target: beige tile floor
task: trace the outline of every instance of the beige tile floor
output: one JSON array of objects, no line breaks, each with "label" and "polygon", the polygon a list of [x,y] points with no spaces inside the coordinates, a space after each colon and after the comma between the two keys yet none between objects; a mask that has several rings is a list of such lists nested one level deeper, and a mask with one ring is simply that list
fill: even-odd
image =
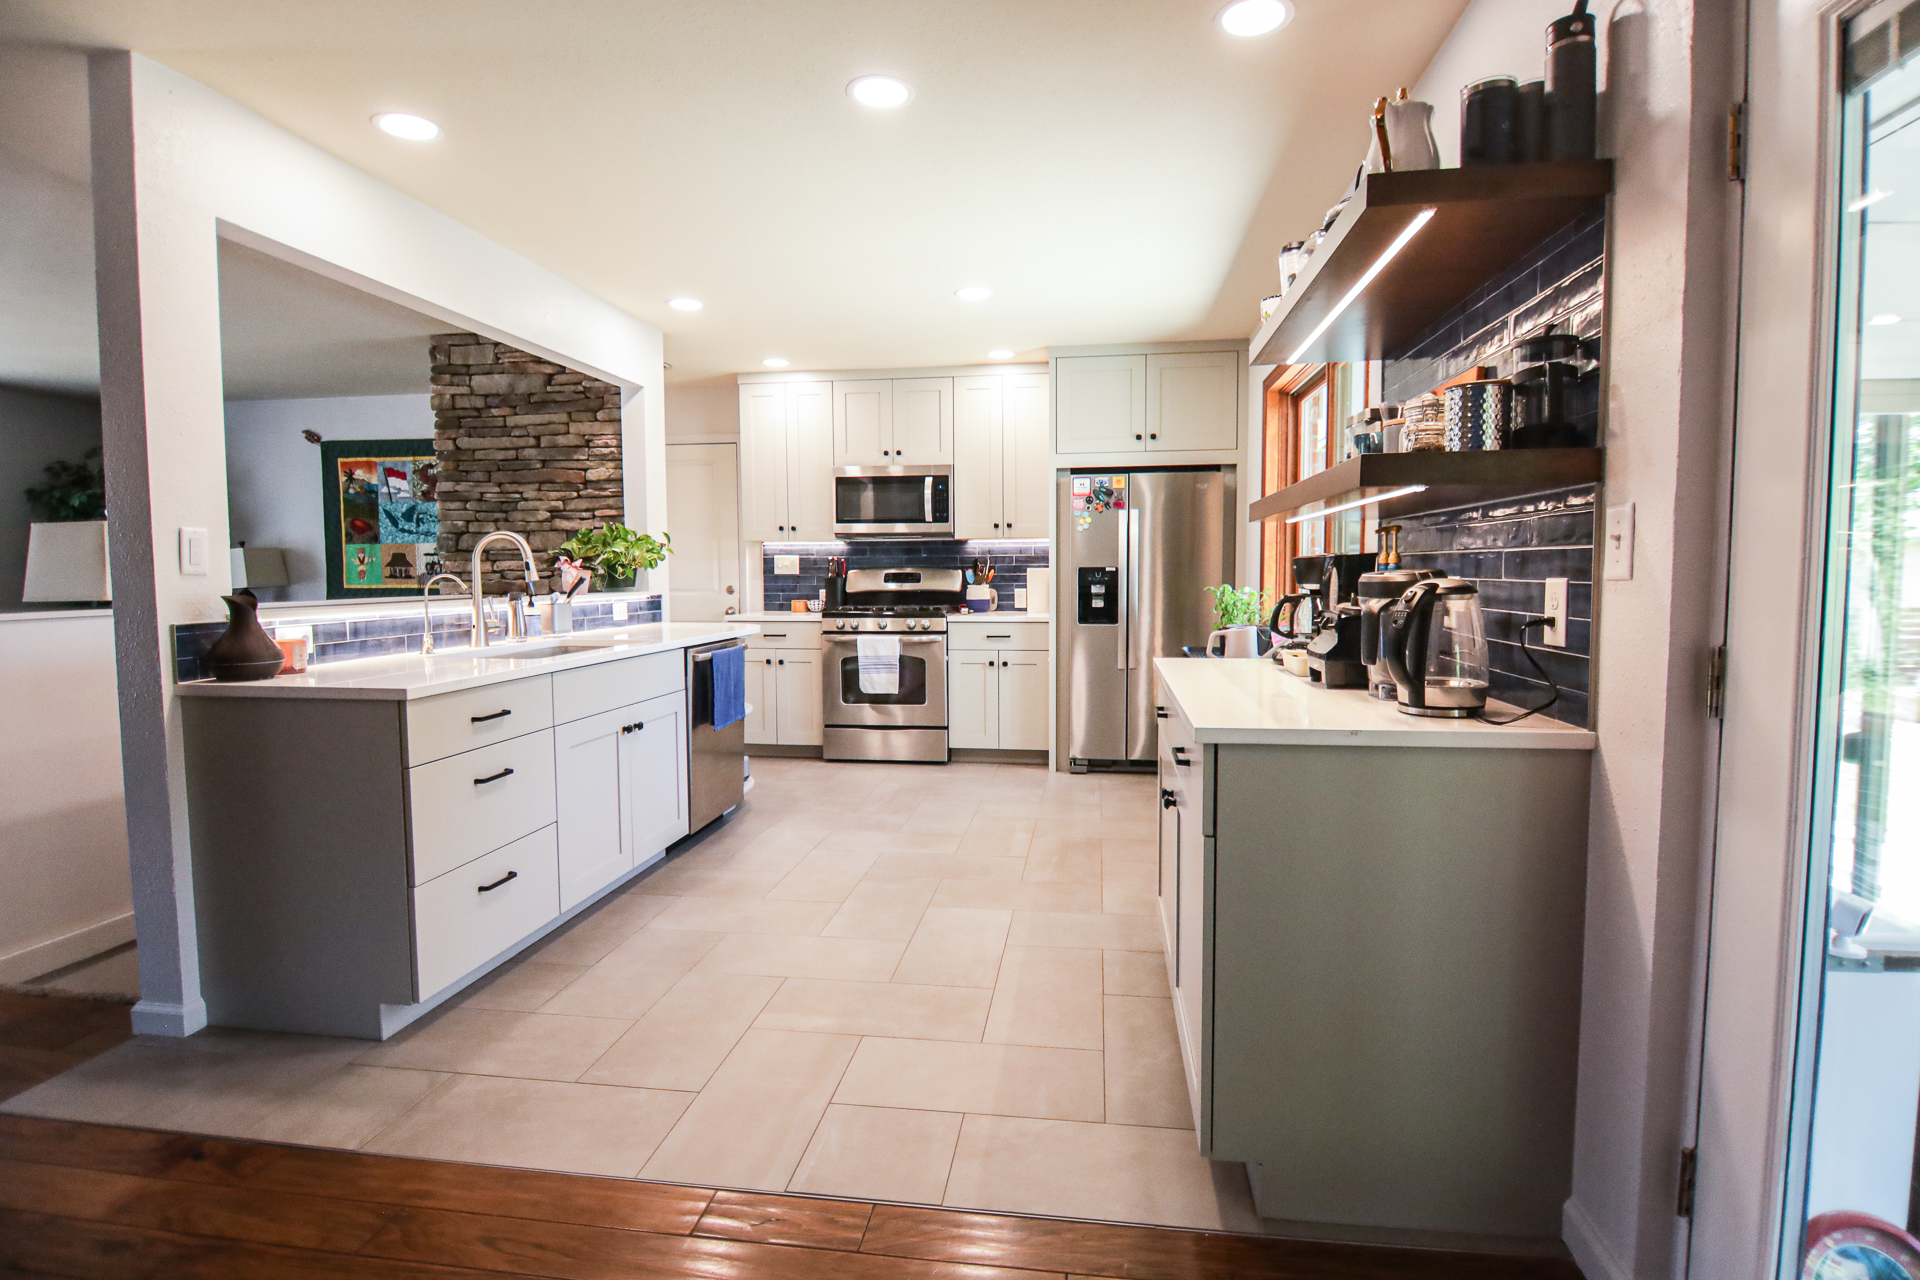
[{"label": "beige tile floor", "polygon": [[454,1160],[692,1183],[1213,1229],[1258,1230],[1241,1165],[1214,1164],[1197,1155],[1154,911],[1155,788],[1151,777],[1076,777],[1023,766],[842,764],[756,759],[757,787],[732,819],[427,1018],[383,1044],[213,1029],[185,1041],[139,1038],[10,1100],[7,1111]]}]

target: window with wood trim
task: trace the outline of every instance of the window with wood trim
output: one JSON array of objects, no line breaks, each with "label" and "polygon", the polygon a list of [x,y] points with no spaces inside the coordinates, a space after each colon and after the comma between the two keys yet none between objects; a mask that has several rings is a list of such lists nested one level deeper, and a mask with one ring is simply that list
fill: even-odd
[{"label": "window with wood trim", "polygon": [[[1265,380],[1263,427],[1263,493],[1271,493],[1346,460],[1352,450],[1346,420],[1369,404],[1378,376],[1377,363],[1279,366]],[[1371,540],[1374,515],[1370,509],[1356,509],[1330,517],[1291,524],[1280,518],[1265,521],[1261,530],[1261,586],[1277,596],[1293,591],[1292,559],[1296,556],[1365,550]]]}]

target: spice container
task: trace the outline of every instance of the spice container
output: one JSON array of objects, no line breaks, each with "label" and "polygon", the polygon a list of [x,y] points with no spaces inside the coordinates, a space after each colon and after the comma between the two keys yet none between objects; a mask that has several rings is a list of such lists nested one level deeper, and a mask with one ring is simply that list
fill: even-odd
[{"label": "spice container", "polygon": [[1461,136],[1461,165],[1468,166],[1514,163],[1518,158],[1515,145],[1520,92],[1514,78],[1504,76],[1484,79],[1462,89]]},{"label": "spice container", "polygon": [[1510,382],[1498,378],[1454,385],[1445,389],[1444,414],[1445,447],[1449,452],[1496,450],[1504,448],[1512,423],[1513,388]]},{"label": "spice container", "polygon": [[1447,432],[1444,403],[1440,396],[1426,394],[1407,402],[1403,407],[1404,418],[1401,430],[1401,441],[1404,452],[1443,451],[1447,449]]}]

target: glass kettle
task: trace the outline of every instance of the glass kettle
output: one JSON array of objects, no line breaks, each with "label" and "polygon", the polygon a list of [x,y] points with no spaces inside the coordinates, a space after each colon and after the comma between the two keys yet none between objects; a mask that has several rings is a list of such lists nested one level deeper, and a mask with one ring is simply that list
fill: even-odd
[{"label": "glass kettle", "polygon": [[1484,618],[1477,589],[1470,580],[1438,577],[1416,583],[1385,611],[1380,640],[1381,652],[1395,680],[1399,712],[1418,716],[1464,718],[1479,715],[1485,708],[1488,690],[1488,654]]}]

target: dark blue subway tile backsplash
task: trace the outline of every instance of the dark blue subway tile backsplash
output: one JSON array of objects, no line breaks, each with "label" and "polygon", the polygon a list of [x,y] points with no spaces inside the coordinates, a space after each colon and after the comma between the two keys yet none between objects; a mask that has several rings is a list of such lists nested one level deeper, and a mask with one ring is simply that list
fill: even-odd
[{"label": "dark blue subway tile backsplash", "polygon": [[[902,567],[967,568],[976,560],[986,560],[995,570],[994,586],[1000,609],[1014,609],[1014,590],[1025,586],[1027,568],[1050,566],[1049,544],[1044,541],[900,541],[864,540],[850,543],[765,543],[763,558],[763,609],[774,611],[787,611],[793,599],[816,600],[825,588],[829,558],[844,557],[850,569]],[[800,574],[776,575],[775,555],[798,555]]]},{"label": "dark blue subway tile backsplash", "polygon": [[[314,637],[308,663],[315,665],[419,650],[424,628],[419,615],[404,616],[361,618],[311,624]],[[663,618],[660,596],[627,597],[628,616],[615,620],[613,599],[576,599],[573,606],[574,631],[584,631],[660,622]],[[176,625],[172,627],[177,681],[183,683],[207,677],[201,661],[208,648],[227,629],[225,621]],[[435,646],[449,650],[468,646],[471,638],[471,617],[463,611],[447,612],[444,608],[432,618]],[[529,631],[538,635],[538,617],[529,618]],[[261,619],[270,632],[275,624],[270,616]]]}]

